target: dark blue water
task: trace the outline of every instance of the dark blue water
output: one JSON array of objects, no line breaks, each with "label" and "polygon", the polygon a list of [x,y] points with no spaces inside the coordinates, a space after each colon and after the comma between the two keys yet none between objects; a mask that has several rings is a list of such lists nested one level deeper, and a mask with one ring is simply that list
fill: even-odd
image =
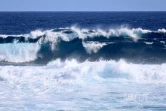
[{"label": "dark blue water", "polygon": [[166,23],[166,12],[0,12],[0,111],[70,111],[166,111]]},{"label": "dark blue water", "polygon": [[55,28],[65,27],[69,27],[74,25],[78,25],[80,27],[85,28],[83,27],[89,28],[100,27],[107,28],[105,29],[112,27],[118,27],[122,25],[125,25],[132,28],[136,28],[140,27],[144,29],[148,29],[155,30],[166,27],[166,19],[165,21],[166,16],[166,12],[1,12],[0,15],[0,33],[3,34],[17,34],[28,33],[31,31],[38,29],[43,29],[43,30]]},{"label": "dark blue water", "polygon": [[[22,63],[31,62],[39,64],[45,64],[52,60],[59,58],[63,59],[72,58],[76,58],[80,61],[90,60],[91,61],[95,61],[100,59],[109,60],[117,60],[124,59],[131,62],[138,63],[164,63],[166,60],[166,43],[165,45],[166,37],[165,32],[166,24],[166,12],[0,12],[0,32],[1,36],[0,41],[1,44],[17,42],[18,43],[38,43],[38,44],[40,48],[35,50],[33,57],[29,59],[18,61]],[[17,56],[17,54],[14,54],[7,48],[11,46],[5,46],[6,50],[9,50],[9,54],[13,55],[7,58],[5,57],[6,53],[2,51],[2,60],[3,64],[7,62],[18,62],[16,61],[12,61],[13,57]],[[62,36],[65,36],[71,40],[63,39]],[[20,49],[23,51],[18,55],[21,55],[21,53],[25,53],[24,49]],[[18,48],[16,48],[14,52],[18,52]],[[38,42],[40,41],[40,45]],[[58,50],[51,50],[56,49]]]}]

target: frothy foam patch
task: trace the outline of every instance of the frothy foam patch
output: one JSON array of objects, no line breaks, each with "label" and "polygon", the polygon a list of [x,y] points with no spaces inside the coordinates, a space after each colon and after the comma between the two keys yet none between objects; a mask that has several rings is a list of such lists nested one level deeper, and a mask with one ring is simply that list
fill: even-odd
[{"label": "frothy foam patch", "polygon": [[[100,108],[101,110],[109,109],[113,109],[109,106],[116,106],[121,107],[126,106],[132,102],[136,101],[135,105],[140,101],[139,94],[145,94],[145,98],[152,94],[156,95],[155,98],[159,99],[164,97],[163,93],[163,89],[165,86],[166,72],[165,68],[166,64],[158,65],[148,65],[134,64],[128,63],[123,60],[117,62],[115,61],[102,61],[104,60],[93,62],[86,61],[82,63],[75,60],[70,60],[62,61],[59,59],[49,63],[45,66],[0,66],[0,92],[1,90],[0,96],[2,108],[1,109],[9,110],[9,106],[13,110],[14,106],[19,106],[19,110],[20,109],[34,110],[35,108],[41,110],[48,105],[50,109],[51,108],[62,110],[67,110],[73,108],[83,109],[88,106],[91,107],[85,109],[92,110],[92,106],[95,106],[96,110]],[[152,102],[152,99],[147,98],[147,103]],[[131,98],[136,95],[138,92],[138,98]],[[153,101],[155,105],[159,101]],[[118,100],[118,103],[113,100]],[[145,102],[144,98],[140,98],[144,100]],[[98,102],[96,106],[96,101]]]},{"label": "frothy foam patch", "polygon": [[63,62],[59,59],[56,60],[51,62],[48,65],[44,66],[25,66],[27,67],[22,66],[18,67],[10,66],[2,66],[0,72],[0,77],[4,79],[10,81],[16,81],[22,83],[22,81],[28,82],[32,81],[34,82],[37,80],[43,82],[43,85],[45,82],[58,81],[62,83],[65,82],[70,82],[77,81],[77,82],[81,81],[85,81],[88,79],[93,79],[98,81],[103,80],[108,80],[116,78],[117,80],[122,79],[124,79],[140,83],[146,83],[150,82],[155,83],[165,83],[166,75],[166,69],[165,71],[166,64],[156,65],[145,65],[128,63],[123,60],[117,61],[119,62],[113,61],[106,61],[102,60],[94,62],[84,61],[86,62],[80,63],[76,60],[67,60]]},{"label": "frothy foam patch", "polygon": [[92,42],[83,42],[83,47],[86,49],[87,53],[91,54],[92,53],[97,53],[103,46],[108,45],[106,43]]},{"label": "frothy foam patch", "polygon": [[74,75],[74,79],[75,78],[79,77],[80,78],[86,75],[91,74],[93,74],[90,76],[97,78],[101,78],[96,80],[99,80],[104,77],[104,79],[117,78],[115,79],[125,78],[125,79],[140,83],[146,82],[145,83],[151,82],[154,83],[156,82],[157,84],[158,82],[165,83],[166,75],[166,71],[164,67],[166,67],[166,64],[156,65],[147,65],[128,63],[123,60],[121,60],[117,62],[112,60],[108,61],[100,60],[101,61],[92,62],[86,61],[82,63],[77,62],[77,60],[67,60],[63,62],[58,59],[58,60],[51,62],[45,67],[49,68],[47,67],[51,68],[56,67],[56,69],[61,68],[59,69],[64,68],[66,72],[67,73],[69,74],[67,70],[69,69],[72,76]]}]

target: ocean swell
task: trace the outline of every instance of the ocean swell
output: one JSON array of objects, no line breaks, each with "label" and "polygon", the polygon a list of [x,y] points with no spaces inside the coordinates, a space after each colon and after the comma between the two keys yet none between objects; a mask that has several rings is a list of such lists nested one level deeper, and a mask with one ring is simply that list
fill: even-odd
[{"label": "ocean swell", "polygon": [[[116,29],[102,30],[104,29],[83,29],[75,27],[70,27],[68,28],[60,28],[42,31],[40,30],[33,31],[28,34],[12,35],[0,35],[0,46],[2,50],[0,52],[0,61],[12,62],[17,63],[22,63],[35,61],[42,62],[40,61],[48,62],[54,59],[61,58],[61,59],[72,58],[78,58],[82,60],[97,60],[101,59],[111,60],[109,59],[118,60],[122,58],[132,61],[151,62],[149,61],[153,60],[160,63],[166,61],[166,46],[165,42],[166,40],[165,29],[159,29],[155,31],[139,28],[135,28],[131,29],[123,27]],[[132,59],[133,56],[133,60]]]}]

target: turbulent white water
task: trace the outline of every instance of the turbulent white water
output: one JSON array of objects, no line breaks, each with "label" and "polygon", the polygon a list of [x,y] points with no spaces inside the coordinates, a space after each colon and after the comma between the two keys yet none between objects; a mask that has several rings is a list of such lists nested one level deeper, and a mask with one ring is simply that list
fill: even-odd
[{"label": "turbulent white water", "polygon": [[[102,43],[93,41],[89,42],[85,42],[84,39],[89,38],[99,37],[103,36],[102,37],[107,39],[111,37],[122,37],[120,36],[128,37],[136,41],[141,38],[141,35],[144,34],[153,32],[154,33],[164,33],[166,32],[165,29],[159,29],[156,31],[149,30],[140,28],[135,28],[131,29],[123,27],[122,27],[118,29],[111,29],[107,30],[97,29],[89,30],[91,29],[83,29],[75,27],[71,27],[67,28],[58,28],[59,31],[56,30],[58,29],[44,30],[46,31],[37,30],[33,31],[28,34],[12,35],[0,35],[1,38],[14,37],[23,37],[27,39],[30,38],[35,39],[39,37],[41,37],[37,43],[17,43],[17,41],[13,41],[13,43],[8,43],[0,44],[0,48],[3,50],[0,50],[0,61],[14,62],[17,63],[28,62],[36,60],[38,57],[38,55],[37,55],[41,47],[41,45],[47,42],[50,42],[51,44],[50,46],[52,50],[57,50],[59,39],[66,42],[70,42],[71,41],[75,38],[78,38],[83,41],[82,42],[83,47],[84,47],[88,54],[96,53],[102,48],[111,43]],[[151,42],[144,42],[147,44],[151,44]],[[160,41],[163,43],[165,42]],[[69,32],[71,33],[66,33]]]},{"label": "turbulent white water", "polygon": [[106,43],[92,42],[85,42],[87,43],[83,42],[83,46],[89,54],[93,53],[97,53],[99,49],[100,50],[103,46],[108,45]]},{"label": "turbulent white water", "polygon": [[[6,66],[0,66],[0,111],[41,111],[48,110],[52,111],[59,110],[75,110],[77,111],[86,109],[89,110],[118,111],[132,110],[133,111],[142,110],[140,111],[162,110],[166,109],[166,72],[166,64],[139,64],[129,63],[124,60],[115,61],[113,60],[105,61],[107,60],[102,60],[91,62],[89,61],[79,62],[75,59],[62,61],[59,58],[43,66],[14,66],[10,65]],[[4,61],[18,63],[34,61],[38,58],[38,54],[43,44],[49,42],[50,48],[52,50],[58,50],[59,41],[61,40],[66,43],[71,41],[75,38],[80,38],[82,47],[90,55],[95,54],[104,47],[110,44],[114,44],[114,41],[85,41],[86,38],[102,37],[107,39],[111,37],[120,37],[122,36],[131,38],[135,42],[140,39],[142,34],[149,33],[165,33],[165,29],[159,29],[156,31],[147,30],[139,28],[133,29],[125,28],[104,30],[100,29],[96,29],[92,30],[88,29],[82,29],[74,27],[68,28],[60,28],[60,31],[50,30],[43,31],[39,30],[33,31],[28,34],[12,35],[0,35],[1,38],[14,37],[22,37],[35,39],[42,36],[37,42],[33,43],[25,42],[21,43],[14,41],[11,43],[4,43],[0,44],[0,61]],[[144,41],[143,44],[147,44],[150,48],[156,41]],[[166,41],[162,40],[158,42],[162,44],[159,45],[164,45]],[[48,51],[43,49],[44,51]]]},{"label": "turbulent white water", "polygon": [[154,65],[145,65],[128,63],[123,60],[117,61],[106,61],[102,60],[94,62],[84,61],[86,62],[80,63],[75,60],[67,60],[63,62],[59,59],[51,62],[45,66],[0,66],[0,106],[1,104],[0,110],[19,111],[26,111],[33,110],[37,111],[44,110],[50,111],[55,110],[82,110],[86,108],[88,110],[116,110],[120,111],[125,109],[128,110],[128,108],[133,111],[138,110],[155,110],[163,109],[166,107],[164,103],[166,102],[165,98],[166,88],[166,69],[165,71],[166,64]]},{"label": "turbulent white water", "polygon": [[93,30],[82,28],[75,27],[73,26],[74,27],[62,28],[58,28],[63,31],[54,31],[54,29],[42,31],[43,30],[37,30],[33,31],[28,34],[12,35],[0,35],[0,37],[5,38],[9,36],[18,37],[34,38],[38,38],[37,37],[45,35],[49,37],[51,41],[52,36],[53,38],[54,36],[54,39],[60,36],[65,40],[68,40],[69,37],[65,37],[69,34],[62,33],[68,30],[70,30],[74,32],[74,35],[72,32],[72,37],[70,36],[72,39],[77,37],[81,39],[84,39],[89,37],[102,36],[110,38],[108,37],[112,36],[116,36],[118,37],[122,35],[131,37],[131,38],[135,39],[139,39],[141,34],[153,32],[160,32],[165,33],[165,29],[159,29],[156,31],[146,30],[148,29],[136,28],[130,29],[126,27],[123,27],[116,29],[102,30],[104,29],[93,29]]},{"label": "turbulent white water", "polygon": [[37,59],[37,52],[39,51],[40,47],[38,43],[9,43],[5,44],[0,44],[0,49],[1,47],[0,54],[0,61],[14,62],[16,63],[25,62],[29,62],[34,60]]}]

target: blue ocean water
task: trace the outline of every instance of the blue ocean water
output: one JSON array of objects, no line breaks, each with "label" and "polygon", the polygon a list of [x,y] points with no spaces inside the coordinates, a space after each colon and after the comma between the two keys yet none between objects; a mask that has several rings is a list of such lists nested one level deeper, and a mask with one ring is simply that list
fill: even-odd
[{"label": "blue ocean water", "polygon": [[0,111],[53,111],[57,110],[68,111],[94,111],[98,110],[105,111],[166,111],[166,105],[166,51],[166,12],[0,12]]}]

